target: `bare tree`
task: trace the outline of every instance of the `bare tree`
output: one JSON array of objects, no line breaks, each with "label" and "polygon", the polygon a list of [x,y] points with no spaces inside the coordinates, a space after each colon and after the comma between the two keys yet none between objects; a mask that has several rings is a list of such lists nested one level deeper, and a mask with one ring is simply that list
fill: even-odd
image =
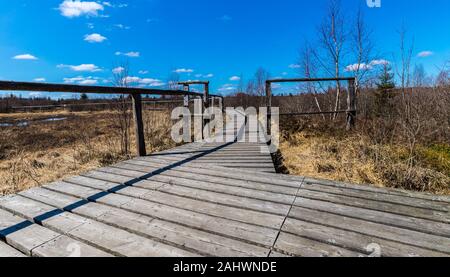
[{"label": "bare tree", "polygon": [[406,92],[406,88],[410,86],[411,66],[412,55],[414,50],[414,37],[410,45],[406,45],[407,33],[408,32],[404,23],[398,32],[400,39],[400,69],[397,65],[397,74],[401,82],[401,86],[403,94],[403,98],[405,99]]},{"label": "bare tree", "polygon": [[264,99],[266,96],[266,87],[265,89],[266,82],[270,77],[270,75],[267,70],[263,69],[265,68],[260,67],[256,72],[254,78],[253,82],[252,80],[253,86],[253,95],[258,97],[259,98],[258,105],[260,106],[264,105],[265,101]]},{"label": "bare tree", "polygon": [[[130,100],[128,95],[120,95],[117,101],[117,105],[114,105],[115,113],[115,121],[118,125],[119,135],[121,142],[120,144],[121,148],[121,154],[126,155],[130,155],[130,148],[131,138],[130,140],[131,128],[132,116],[130,104]],[[113,71],[113,84],[117,87],[129,87],[130,82],[129,67],[129,62],[123,62],[117,67]]]},{"label": "bare tree", "polygon": [[[347,39],[346,25],[345,18],[341,10],[341,5],[340,0],[330,0],[328,6],[325,18],[320,26],[318,31],[320,44],[325,53],[324,58],[320,55],[316,55],[316,57],[323,69],[330,74],[338,78],[340,77],[345,44]],[[336,94],[335,111],[338,111],[341,103],[341,84],[338,80],[336,83]],[[327,61],[332,60],[332,67]],[[334,120],[337,116],[337,112],[334,117]]]},{"label": "bare tree", "polygon": [[449,61],[441,68],[439,68],[439,72],[436,78],[435,82],[435,86],[438,87],[446,87],[450,86],[450,61]]},{"label": "bare tree", "polygon": [[368,26],[365,20],[361,7],[357,11],[356,15],[351,36],[352,52],[356,61],[356,65],[352,68],[354,73],[357,80],[356,87],[357,91],[359,91],[359,88],[368,81],[368,75],[371,71],[372,67],[372,61],[375,59],[374,54],[374,43],[372,37],[372,30]]},{"label": "bare tree", "polygon": [[[314,48],[306,41],[303,47],[300,52],[300,58],[299,62],[300,70],[300,74],[307,78],[317,78],[317,73],[318,67],[315,59],[314,58]],[[310,82],[304,84],[309,95],[310,94],[314,94],[315,103],[319,111],[319,112],[323,112],[321,106],[317,96],[317,90],[314,84]],[[322,115],[322,116],[325,121],[325,115]]]},{"label": "bare tree", "polygon": [[428,82],[426,73],[423,65],[421,64],[417,65],[415,65],[412,77],[413,78],[412,82],[414,87],[423,87],[428,85]]}]

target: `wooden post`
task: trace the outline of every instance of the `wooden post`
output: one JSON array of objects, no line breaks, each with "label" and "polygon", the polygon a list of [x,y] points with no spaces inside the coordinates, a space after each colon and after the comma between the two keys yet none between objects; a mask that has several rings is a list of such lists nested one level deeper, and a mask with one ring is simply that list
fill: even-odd
[{"label": "wooden post", "polygon": [[355,127],[356,123],[357,109],[357,104],[356,93],[355,80],[353,79],[348,81],[348,97],[347,102],[348,106],[347,115],[347,124],[346,128],[348,132],[351,130]]},{"label": "wooden post", "polygon": [[209,83],[205,83],[204,88],[204,102],[205,108],[206,110],[209,106],[208,100],[209,98]]},{"label": "wooden post", "polygon": [[138,156],[142,157],[147,155],[145,142],[144,131],[142,112],[142,98],[140,94],[132,94],[133,110],[134,118],[135,122],[136,144]]},{"label": "wooden post", "polygon": [[[189,108],[189,95],[185,95],[184,98],[184,106],[185,108]],[[187,92],[189,92],[190,87],[188,86],[190,85],[183,85],[183,90]]]},{"label": "wooden post", "polygon": [[268,135],[271,134],[271,117],[272,99],[272,90],[271,83],[270,81],[266,81],[266,97],[267,115],[267,133]]}]

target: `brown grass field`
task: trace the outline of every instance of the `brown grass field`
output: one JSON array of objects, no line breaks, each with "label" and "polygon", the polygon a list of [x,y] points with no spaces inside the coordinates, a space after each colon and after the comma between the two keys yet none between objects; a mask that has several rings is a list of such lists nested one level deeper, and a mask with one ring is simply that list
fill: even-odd
[{"label": "brown grass field", "polygon": [[[134,153],[126,154],[121,151],[120,128],[117,123],[117,115],[113,111],[106,112],[88,112],[72,113],[66,112],[46,113],[0,114],[0,122],[14,123],[26,120],[32,123],[26,127],[0,127],[0,195],[13,193],[33,187],[38,186],[93,169],[111,164],[128,158]],[[170,138],[170,130],[171,122],[168,112],[154,112],[146,111],[144,120],[147,126],[152,126],[146,130],[146,140],[148,152],[152,152],[174,147],[175,145]],[[44,122],[38,121],[50,118],[68,118],[64,121]],[[130,128],[131,138],[131,151],[134,151],[134,139],[133,128]]]}]

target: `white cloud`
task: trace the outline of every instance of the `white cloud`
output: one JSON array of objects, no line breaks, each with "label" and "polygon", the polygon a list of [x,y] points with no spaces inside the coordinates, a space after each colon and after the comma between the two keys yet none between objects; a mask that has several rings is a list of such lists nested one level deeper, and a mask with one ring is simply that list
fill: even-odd
[{"label": "white cloud", "polygon": [[289,68],[293,69],[297,69],[301,67],[300,65],[296,64],[293,64],[289,65]]},{"label": "white cloud", "polygon": [[74,71],[81,72],[97,72],[102,70],[99,67],[94,64],[90,64],[72,65],[66,65],[62,64],[57,66],[59,68],[68,68]]},{"label": "white cloud", "polygon": [[350,72],[355,72],[359,70],[372,70],[374,67],[382,65],[387,65],[391,63],[387,60],[381,59],[377,60],[373,60],[368,64],[365,63],[348,65],[345,69],[345,71]]},{"label": "white cloud", "polygon": [[208,74],[196,74],[195,77],[198,78],[213,78],[214,76],[214,74],[210,73]]},{"label": "white cloud", "polygon": [[70,84],[87,85],[94,85],[98,84],[98,80],[101,78],[91,76],[87,77],[77,76],[79,77],[68,78],[64,78],[64,83]]},{"label": "white cloud", "polygon": [[133,58],[141,57],[140,56],[140,52],[136,52],[130,51],[132,52],[123,53],[118,51],[114,54],[117,56],[127,56]]},{"label": "white cloud", "polygon": [[32,80],[35,82],[44,82],[47,80],[44,78],[36,78]]},{"label": "white cloud", "polygon": [[242,79],[238,76],[232,76],[232,78],[231,76],[229,80],[232,81],[239,81]]},{"label": "white cloud", "polygon": [[118,74],[122,73],[125,69],[124,67],[120,67],[120,66],[115,68],[111,71],[115,74]]},{"label": "white cloud", "polygon": [[179,69],[174,70],[175,73],[192,73],[195,71],[192,69],[181,68]]},{"label": "white cloud", "polygon": [[129,76],[124,79],[124,80],[126,83],[133,84],[137,84],[143,87],[159,87],[165,85],[162,81],[158,79],[148,78],[144,78]]},{"label": "white cloud", "polygon": [[423,58],[431,56],[434,54],[432,51],[423,51],[419,53],[418,56],[419,57]]},{"label": "white cloud", "polygon": [[38,98],[43,96],[42,92],[30,92],[29,95],[29,97],[34,98]]},{"label": "white cloud", "polygon": [[22,54],[20,55],[14,56],[13,59],[18,60],[38,60],[38,58],[30,54]]},{"label": "white cloud", "polygon": [[281,75],[286,76],[290,74],[287,72],[282,72]]},{"label": "white cloud", "polygon": [[99,34],[95,33],[94,34],[86,35],[84,40],[90,43],[100,43],[106,40],[107,40],[107,38]]},{"label": "white cloud", "polygon": [[381,65],[386,65],[390,64],[390,62],[386,60],[382,59],[378,59],[380,60],[372,60],[370,64],[370,65],[374,66]]},{"label": "white cloud", "polygon": [[140,70],[138,73],[142,75],[147,74],[150,72],[146,70]]},{"label": "white cloud", "polygon": [[114,27],[116,27],[120,29],[127,30],[131,29],[131,27],[121,24],[115,24]]},{"label": "white cloud", "polygon": [[348,65],[345,69],[345,71],[350,72],[355,72],[359,70],[369,70],[373,68],[372,66],[364,63],[360,63],[362,64],[356,64]]},{"label": "white cloud", "polygon": [[219,87],[219,92],[225,92],[223,93],[230,92],[236,90],[236,89],[235,85],[231,84],[224,84],[220,89]]},{"label": "white cloud", "polygon": [[70,0],[66,0],[59,5],[59,9],[62,15],[69,18],[79,17],[84,15],[87,16],[98,16],[98,12],[104,10],[104,6],[97,2],[86,1],[74,0],[76,1]]}]

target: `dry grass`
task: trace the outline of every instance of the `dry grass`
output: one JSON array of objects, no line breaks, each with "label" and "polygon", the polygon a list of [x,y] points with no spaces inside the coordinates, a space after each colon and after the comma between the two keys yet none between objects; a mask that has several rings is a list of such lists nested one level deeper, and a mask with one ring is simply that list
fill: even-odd
[{"label": "dry grass", "polygon": [[337,131],[326,131],[303,126],[304,127],[285,129],[280,147],[284,162],[284,166],[288,169],[290,174],[361,184],[369,184],[381,187],[388,187],[450,195],[450,145],[430,146],[420,146],[416,158],[417,162],[412,166],[408,164],[408,151],[406,146],[399,144],[375,144],[367,136],[355,133],[347,134]]},{"label": "dry grass", "polygon": [[[0,129],[0,195],[13,193],[61,179],[129,158],[129,155],[123,155],[120,151],[120,139],[117,134],[117,126],[113,112],[85,112],[79,113],[60,112],[56,113],[36,113],[5,115],[0,115],[0,122],[14,122],[26,120],[33,121],[28,127],[9,127]],[[144,118],[147,128],[146,137],[147,147],[150,152],[162,150],[175,146],[170,137],[170,118],[168,113],[162,112],[153,112],[145,111]],[[57,122],[39,122],[38,120],[52,117],[64,117],[68,120]],[[131,141],[134,143],[134,135],[131,131]]]}]

